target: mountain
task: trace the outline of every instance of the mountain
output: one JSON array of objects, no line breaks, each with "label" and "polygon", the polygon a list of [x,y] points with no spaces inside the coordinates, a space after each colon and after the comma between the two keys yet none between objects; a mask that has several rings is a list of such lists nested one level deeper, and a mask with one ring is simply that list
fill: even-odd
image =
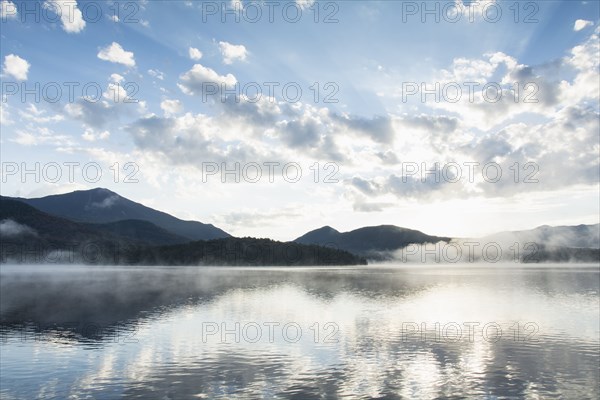
[{"label": "mountain", "polygon": [[80,241],[91,240],[100,240],[110,235],[103,234],[84,224],[80,224],[63,218],[52,216],[22,202],[9,199],[5,197],[0,197],[0,232],[3,242],[10,241],[26,241],[32,243],[64,243],[78,237]]},{"label": "mountain", "polygon": [[[460,262],[485,262],[481,249],[487,245],[499,245],[501,249],[501,260],[505,262],[519,261],[525,263],[550,262],[600,262],[599,241],[600,225],[587,225],[551,227],[546,225],[531,230],[499,233],[482,238],[466,239],[431,236],[419,231],[388,225],[366,227],[342,233],[328,226],[309,232],[295,240],[296,243],[326,246],[348,251],[374,261],[409,262],[458,262],[454,257],[454,249],[461,248]],[[428,248],[419,245],[429,243],[439,243]],[[465,243],[476,244],[472,251]],[[486,257],[492,259],[496,256],[489,256],[486,252]],[[473,253],[473,259],[468,255]],[[417,245],[407,248],[411,244]],[[513,245],[519,242],[519,246]]]},{"label": "mountain", "polygon": [[92,190],[80,191],[31,199],[19,198],[12,198],[12,200],[18,200],[46,213],[78,222],[102,224],[128,220],[139,220],[149,222],[177,236],[184,237],[189,241],[198,240],[206,240],[230,237],[229,234],[211,224],[205,224],[195,221],[185,221],[172,216],[164,212],[158,211],[127,199],[107,189],[97,188]]},{"label": "mountain", "polygon": [[554,227],[546,225],[544,225],[531,230],[501,232],[481,238],[480,241],[493,242],[509,245],[515,243],[534,243],[543,244],[547,246],[556,247],[583,248],[600,248],[600,223],[593,225],[561,226]]},{"label": "mountain", "polygon": [[[494,258],[488,254],[471,254],[474,241],[479,252],[489,248],[498,249],[499,259],[505,261],[518,260],[524,262],[563,262],[567,261],[590,262],[600,261],[600,224],[550,227],[546,225],[530,230],[503,232],[481,238],[467,239],[432,236],[419,231],[388,225],[365,227],[348,232],[340,232],[328,226],[309,232],[292,242],[284,243],[267,239],[235,238],[213,226],[194,221],[184,221],[134,202],[106,189],[94,189],[34,199],[11,198],[0,196],[0,232],[3,262],[9,259],[19,259],[23,262],[73,262],[115,264],[214,265],[326,265],[362,264],[366,258],[377,261],[409,262],[422,260],[432,250],[420,245],[436,243],[433,252],[458,260]],[[461,251],[456,259],[451,253]]]},{"label": "mountain", "polygon": [[71,263],[117,265],[256,265],[264,266],[313,265],[351,265],[366,264],[366,260],[349,252],[317,246],[278,242],[267,239],[243,238],[225,238],[190,242],[146,221],[127,220],[103,224],[80,223],[48,214],[20,201],[0,196],[0,262],[27,263],[66,264]]},{"label": "mountain", "polygon": [[189,242],[189,239],[171,233],[147,221],[135,220],[127,220],[104,224],[77,223],[64,218],[54,216],[43,212],[20,201],[0,196],[0,221],[2,221],[2,229],[3,239],[25,238],[44,243],[62,243],[66,241],[77,242],[104,239],[112,241],[127,240],[137,243],[161,245],[178,244]]},{"label": "mountain", "polygon": [[383,252],[388,252],[400,249],[410,244],[436,243],[442,241],[449,241],[451,238],[443,237],[431,236],[419,231],[399,227],[391,225],[383,225],[379,226],[366,227],[347,232],[342,233],[328,226],[311,231],[293,241],[302,244],[311,244],[332,247],[376,259],[380,258],[378,253]]},{"label": "mountain", "polygon": [[133,242],[95,229],[89,225],[78,223],[42,212],[22,202],[0,197],[0,216],[1,262],[40,263],[86,262],[96,260],[114,260],[115,248],[128,248]]},{"label": "mountain", "polygon": [[103,224],[84,224],[95,230],[111,234],[117,236],[133,240],[137,242],[155,245],[169,245],[186,243],[190,241],[188,238],[174,234],[147,221],[137,220],[125,220]]}]

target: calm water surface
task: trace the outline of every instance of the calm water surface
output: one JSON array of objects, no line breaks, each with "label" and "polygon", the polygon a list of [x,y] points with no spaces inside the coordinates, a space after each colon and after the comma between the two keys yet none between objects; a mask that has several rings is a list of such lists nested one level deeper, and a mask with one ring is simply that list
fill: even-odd
[{"label": "calm water surface", "polygon": [[337,268],[127,268],[23,266],[0,266],[0,392],[2,399],[87,399],[139,398],[150,399],[247,398],[379,398],[396,399],[463,398],[598,399],[600,351],[599,268],[595,266],[524,266],[448,267],[438,266]]}]

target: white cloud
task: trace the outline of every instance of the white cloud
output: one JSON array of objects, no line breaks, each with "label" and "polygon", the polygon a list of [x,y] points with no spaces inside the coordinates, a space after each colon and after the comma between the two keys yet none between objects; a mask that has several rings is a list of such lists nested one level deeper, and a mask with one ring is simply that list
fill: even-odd
[{"label": "white cloud", "polygon": [[116,103],[124,102],[129,100],[128,94],[126,90],[123,86],[118,83],[111,82],[108,85],[106,92],[103,93],[103,97]]},{"label": "white cloud", "polygon": [[231,64],[237,60],[241,61],[245,61],[248,54],[247,50],[244,45],[234,45],[230,43],[226,42],[219,42],[219,46],[221,53],[223,56],[223,62],[226,64]]},{"label": "white cloud", "polygon": [[9,140],[23,146],[31,146],[46,145],[59,146],[72,145],[74,144],[70,136],[66,135],[57,135],[51,130],[45,127],[28,127],[28,130],[18,130],[16,138]]},{"label": "white cloud", "polygon": [[576,68],[581,71],[592,70],[599,67],[600,61],[598,57],[598,53],[600,50],[599,38],[600,32],[600,28],[599,26],[586,42],[576,46],[571,49],[571,57],[567,59],[567,62]]},{"label": "white cloud", "polygon": [[27,80],[27,77],[30,66],[29,62],[22,58],[14,54],[10,54],[5,56],[4,65],[3,71],[5,75],[11,76],[18,80],[22,81]]},{"label": "white cloud", "polygon": [[78,9],[76,0],[46,0],[44,7],[53,11],[60,16],[63,30],[69,33],[79,33],[85,28],[86,24],[81,11]]},{"label": "white cloud", "polygon": [[[501,6],[497,6],[498,0],[480,0],[476,1],[466,0],[455,0],[456,12],[460,13],[460,20],[471,22],[480,21],[490,21],[499,18],[498,14],[494,14],[494,10],[499,10]],[[455,18],[456,15],[452,15],[452,9],[447,17],[451,18]]]},{"label": "white cloud", "polygon": [[196,60],[196,61],[201,59],[203,55],[202,53],[199,49],[192,47],[190,47],[189,50],[189,56],[192,60]]},{"label": "white cloud", "polygon": [[125,65],[129,67],[135,66],[134,52],[125,51],[121,45],[117,42],[113,42],[112,44],[100,50],[97,56],[99,59],[111,62]]},{"label": "white cloud", "polygon": [[19,113],[22,117],[28,120],[38,123],[46,124],[52,122],[58,122],[64,120],[64,116],[59,114],[51,116],[46,116],[46,110],[41,110],[36,107],[32,102],[27,108],[27,111],[21,110],[20,109]]},{"label": "white cloud", "polygon": [[580,31],[589,26],[593,26],[593,22],[588,20],[579,19],[575,21],[573,29],[575,30],[573,31]]},{"label": "white cloud", "polygon": [[241,12],[243,9],[244,5],[242,0],[231,0],[230,3],[230,5],[231,9],[236,10],[234,11]]},{"label": "white cloud", "polygon": [[16,221],[9,219],[4,220],[0,221],[0,235],[7,237],[13,237],[25,235],[38,235],[33,229],[26,225],[17,223]]},{"label": "white cloud", "polygon": [[86,129],[84,133],[83,132],[82,137],[84,140],[92,142],[96,140],[93,131],[89,129]]},{"label": "white cloud", "polygon": [[164,80],[164,74],[163,72],[159,70],[150,69],[147,71],[149,75],[156,78],[160,80]]},{"label": "white cloud", "polygon": [[125,78],[121,75],[116,73],[112,73],[114,74],[111,74],[109,81],[111,81],[115,83],[121,83]]},{"label": "white cloud", "polygon": [[169,99],[162,101],[160,105],[161,108],[164,112],[166,116],[169,116],[181,113],[183,110],[183,106],[179,100],[172,100]]},{"label": "white cloud", "polygon": [[82,134],[82,138],[87,141],[92,142],[93,142],[100,139],[100,140],[104,140],[109,138],[110,136],[110,132],[106,130],[99,133],[97,133],[92,129],[89,128],[85,130],[86,131]]},{"label": "white cloud", "polygon": [[250,209],[243,209],[234,211],[221,215],[215,216],[214,219],[220,224],[227,225],[228,229],[235,227],[240,227],[275,226],[286,220],[288,224],[290,220],[300,218],[304,215],[296,204],[294,207],[290,206],[280,209],[278,208],[266,210]]},{"label": "white cloud", "polygon": [[296,0],[296,4],[302,9],[306,9],[312,6],[315,2],[315,0]]},{"label": "white cloud", "polygon": [[213,70],[200,64],[195,64],[190,71],[183,74],[180,78],[182,83],[178,85],[184,93],[190,95],[202,93],[205,84],[212,83],[219,85],[226,85],[227,87],[231,87],[237,83],[237,79],[232,74],[228,74],[225,76],[221,76]]},{"label": "white cloud", "polygon": [[0,104],[0,125],[9,126],[7,125],[11,125],[15,122],[14,121],[10,119],[10,114],[8,110],[9,105],[3,102],[1,103]]},{"label": "white cloud", "polygon": [[0,16],[3,20],[6,19],[16,19],[18,15],[17,9],[15,5],[15,4],[10,1],[6,0],[2,0],[1,2],[0,0]]},{"label": "white cloud", "polygon": [[112,74],[109,79],[106,90],[102,94],[102,98],[82,97],[78,98],[76,101],[67,103],[64,108],[65,116],[82,121],[87,128],[93,128],[99,131],[104,129],[109,124],[114,123],[122,117],[134,115],[136,112],[143,115],[147,113],[145,101],[136,98],[135,93],[128,91],[128,85],[119,83],[122,77],[120,74]]}]

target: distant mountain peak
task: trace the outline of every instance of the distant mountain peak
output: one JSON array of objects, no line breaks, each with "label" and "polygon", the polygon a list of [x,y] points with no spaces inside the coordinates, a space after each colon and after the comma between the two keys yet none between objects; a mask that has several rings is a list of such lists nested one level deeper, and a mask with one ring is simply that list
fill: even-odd
[{"label": "distant mountain peak", "polygon": [[417,244],[430,243],[435,243],[441,241],[449,241],[451,238],[431,236],[419,231],[403,228],[393,225],[379,225],[359,228],[348,232],[341,233],[331,227],[327,226],[311,231],[300,237],[295,240],[296,243],[318,245],[332,247],[351,252],[355,254],[364,255],[372,257],[381,257],[381,252],[394,251],[413,243]]},{"label": "distant mountain peak", "polygon": [[204,224],[198,221],[185,221],[163,212],[145,206],[128,199],[106,188],[100,187],[86,190],[80,190],[68,193],[33,199],[17,199],[48,214],[78,222],[102,224],[126,220],[138,220],[147,221],[173,234],[192,240],[206,240],[230,237],[229,234],[210,224]]},{"label": "distant mountain peak", "polygon": [[315,232],[329,232],[338,233],[340,232],[328,225],[327,225],[312,231]]},{"label": "distant mountain peak", "polygon": [[98,187],[96,188],[95,188],[87,190],[80,190],[83,192],[87,192],[105,194],[110,194],[119,196],[118,195],[118,194],[106,188]]}]

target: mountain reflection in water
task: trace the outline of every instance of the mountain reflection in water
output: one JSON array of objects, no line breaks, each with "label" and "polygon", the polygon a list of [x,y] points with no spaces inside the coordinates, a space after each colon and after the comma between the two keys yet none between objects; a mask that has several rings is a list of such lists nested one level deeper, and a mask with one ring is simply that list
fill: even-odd
[{"label": "mountain reflection in water", "polygon": [[175,399],[182,398],[383,398],[490,397],[599,398],[599,295],[600,277],[598,268],[570,265],[549,267],[519,266],[304,268],[129,268],[22,266],[1,266],[0,293],[2,398],[130,397]]}]

